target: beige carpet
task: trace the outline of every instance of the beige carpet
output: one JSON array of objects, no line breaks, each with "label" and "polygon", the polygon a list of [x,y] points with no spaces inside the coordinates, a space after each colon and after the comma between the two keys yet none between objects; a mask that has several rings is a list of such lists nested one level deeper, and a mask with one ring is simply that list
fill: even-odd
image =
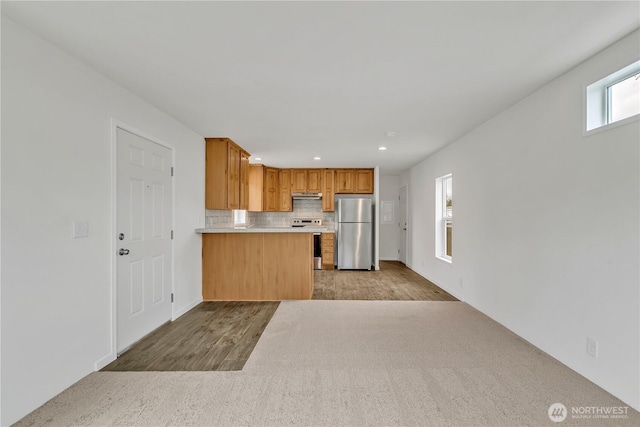
[{"label": "beige carpet", "polygon": [[[281,303],[242,372],[98,372],[90,375],[22,420],[19,425],[315,425],[335,426],[348,425],[494,426],[640,426],[640,414],[628,408],[627,418],[609,419],[571,418],[572,407],[625,407],[623,403],[462,302],[386,301],[293,301]],[[562,423],[551,423],[547,413],[549,406],[557,402],[564,403],[570,414]]]}]

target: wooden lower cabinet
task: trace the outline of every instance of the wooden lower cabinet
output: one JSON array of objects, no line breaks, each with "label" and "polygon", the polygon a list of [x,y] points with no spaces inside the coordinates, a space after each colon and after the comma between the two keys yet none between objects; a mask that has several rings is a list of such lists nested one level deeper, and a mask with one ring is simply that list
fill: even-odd
[{"label": "wooden lower cabinet", "polygon": [[334,270],[334,247],[335,233],[322,233],[322,239],[321,243],[322,253],[322,270]]},{"label": "wooden lower cabinet", "polygon": [[203,280],[202,291],[204,301],[235,300],[267,300],[310,299],[313,292],[313,246],[312,233],[210,233],[202,235],[203,255]]}]

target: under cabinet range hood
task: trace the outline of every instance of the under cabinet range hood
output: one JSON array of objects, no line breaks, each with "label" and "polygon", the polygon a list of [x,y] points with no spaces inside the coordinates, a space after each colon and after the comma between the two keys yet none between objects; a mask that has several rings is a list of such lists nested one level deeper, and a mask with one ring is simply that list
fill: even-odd
[{"label": "under cabinet range hood", "polygon": [[291,194],[292,198],[294,199],[301,200],[299,199],[308,200],[317,200],[322,199],[322,193],[309,193],[295,192]]}]

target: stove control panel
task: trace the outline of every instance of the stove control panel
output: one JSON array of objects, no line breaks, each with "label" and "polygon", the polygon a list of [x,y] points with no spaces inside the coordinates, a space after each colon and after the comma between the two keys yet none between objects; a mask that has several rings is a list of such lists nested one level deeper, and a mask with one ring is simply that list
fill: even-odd
[{"label": "stove control panel", "polygon": [[294,227],[306,227],[304,226],[318,227],[322,225],[322,219],[320,218],[293,218],[291,224]]}]

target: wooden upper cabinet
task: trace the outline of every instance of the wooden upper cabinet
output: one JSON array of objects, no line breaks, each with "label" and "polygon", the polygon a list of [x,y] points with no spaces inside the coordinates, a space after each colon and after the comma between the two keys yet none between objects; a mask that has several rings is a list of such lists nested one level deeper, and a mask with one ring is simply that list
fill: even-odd
[{"label": "wooden upper cabinet", "polygon": [[337,169],[335,179],[336,179],[335,188],[335,193],[353,193],[353,169]]},{"label": "wooden upper cabinet", "polygon": [[250,171],[249,178],[249,197],[248,210],[258,212],[292,211],[291,186],[291,170],[287,169],[280,169],[269,167],[262,165],[252,164],[248,166]]},{"label": "wooden upper cabinet", "polygon": [[368,194],[372,194],[374,191],[374,186],[373,169],[355,169],[354,172],[354,193]]},{"label": "wooden upper cabinet", "polygon": [[278,184],[280,193],[278,211],[292,211],[292,204],[291,187],[292,189],[291,178],[292,174],[290,169],[280,169],[279,172],[279,180]]},{"label": "wooden upper cabinet", "polygon": [[293,211],[291,193],[322,193],[322,210],[326,212],[334,211],[334,194],[372,194],[374,190],[373,169],[280,169],[259,165],[249,165],[250,154],[228,138],[205,138],[206,152],[205,208],[222,210],[243,209],[254,211]]},{"label": "wooden upper cabinet", "polygon": [[291,191],[294,193],[322,193],[322,170],[318,169],[291,169],[291,178],[292,182]]},{"label": "wooden upper cabinet", "polygon": [[269,167],[265,167],[264,190],[264,196],[263,211],[277,211],[279,206],[278,169]]},{"label": "wooden upper cabinet", "polygon": [[371,194],[374,192],[373,173],[373,169],[338,169],[336,172],[335,194]]},{"label": "wooden upper cabinet", "polygon": [[228,209],[239,209],[240,203],[240,182],[239,178],[240,172],[240,148],[233,144],[229,144],[228,153],[228,181],[227,179],[228,187]]},{"label": "wooden upper cabinet", "polygon": [[322,211],[327,212],[333,212],[334,210],[335,180],[335,171],[332,169],[328,169],[323,171],[323,182]]},{"label": "wooden upper cabinet", "polygon": [[248,209],[249,201],[249,162],[250,154],[243,150],[240,153],[240,205],[239,209],[246,210]]},{"label": "wooden upper cabinet", "polygon": [[291,192],[295,193],[299,193],[306,192],[307,184],[307,169],[291,169]]},{"label": "wooden upper cabinet", "polygon": [[308,169],[307,172],[307,180],[306,191],[313,193],[322,193],[322,170],[318,169]]},{"label": "wooden upper cabinet", "polygon": [[247,197],[241,189],[241,185],[242,179],[241,174],[243,158],[246,157],[246,162],[248,165],[249,154],[236,144],[230,138],[206,138],[206,156],[205,209],[220,209],[224,210],[235,209],[239,209],[243,202],[241,199]]},{"label": "wooden upper cabinet", "polygon": [[252,164],[248,166],[250,170],[249,177],[249,197],[248,210],[257,212],[268,211],[277,211],[279,203],[278,174],[278,169],[260,165]]},{"label": "wooden upper cabinet", "polygon": [[259,212],[263,211],[263,198],[264,166],[259,164],[249,164],[249,199],[248,210],[251,211]]}]

